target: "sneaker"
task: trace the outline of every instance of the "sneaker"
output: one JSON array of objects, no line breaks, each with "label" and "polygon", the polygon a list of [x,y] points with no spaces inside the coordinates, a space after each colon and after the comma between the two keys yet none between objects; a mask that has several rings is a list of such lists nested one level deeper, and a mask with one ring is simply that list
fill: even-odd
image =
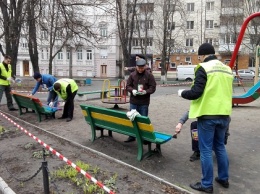
[{"label": "sneaker", "polygon": [[198,182],[194,184],[190,184],[190,187],[195,190],[204,192],[209,193],[213,193],[213,187],[212,186],[207,188],[202,187],[201,182]]},{"label": "sneaker", "polygon": [[229,188],[229,181],[227,180],[221,180],[217,177],[215,177],[215,181],[225,188]]},{"label": "sneaker", "polygon": [[200,158],[200,152],[196,151],[190,156],[190,161],[192,162],[196,160],[199,160]]},{"label": "sneaker", "polygon": [[9,108],[9,111],[17,111],[18,109],[11,107],[13,108]]}]

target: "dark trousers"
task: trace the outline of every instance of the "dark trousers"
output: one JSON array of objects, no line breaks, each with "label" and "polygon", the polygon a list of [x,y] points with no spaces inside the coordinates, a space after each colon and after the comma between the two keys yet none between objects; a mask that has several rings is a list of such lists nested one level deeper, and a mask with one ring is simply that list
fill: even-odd
[{"label": "dark trousers", "polygon": [[74,99],[77,93],[77,91],[75,91],[75,93],[74,91],[70,97],[69,95],[66,101],[64,106],[63,113],[62,117],[67,118],[71,118],[71,119],[73,118],[74,106]]},{"label": "dark trousers", "polygon": [[11,89],[10,85],[0,85],[0,102],[1,102],[3,94],[4,92],[6,97],[7,103],[8,110],[9,109],[14,108],[13,105],[12,95],[10,94],[11,90]]},{"label": "dark trousers", "polygon": [[198,133],[197,128],[197,121],[193,121],[190,126],[191,137],[192,143],[192,151],[200,152],[198,151],[200,151],[199,148]]}]

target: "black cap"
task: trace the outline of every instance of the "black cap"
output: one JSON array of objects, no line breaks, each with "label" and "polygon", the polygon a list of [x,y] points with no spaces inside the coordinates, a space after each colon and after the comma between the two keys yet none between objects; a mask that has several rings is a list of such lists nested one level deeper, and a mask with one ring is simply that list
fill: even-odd
[{"label": "black cap", "polygon": [[41,78],[41,74],[39,72],[35,72],[33,78],[34,76],[34,80],[35,79]]},{"label": "black cap", "polygon": [[136,66],[145,66],[146,62],[144,59],[140,59],[136,61]]},{"label": "black cap", "polygon": [[136,54],[136,57],[138,57],[142,59],[144,59],[144,56],[140,54]]},{"label": "black cap", "polygon": [[204,43],[199,47],[198,51],[198,55],[206,55],[215,54],[215,50],[213,46],[209,43]]}]

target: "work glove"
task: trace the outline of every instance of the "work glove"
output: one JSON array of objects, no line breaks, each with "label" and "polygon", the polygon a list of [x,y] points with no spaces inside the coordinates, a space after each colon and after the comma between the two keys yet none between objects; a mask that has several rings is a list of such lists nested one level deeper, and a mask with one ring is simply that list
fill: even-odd
[{"label": "work glove", "polygon": [[48,89],[46,84],[44,84],[43,83],[42,90],[48,90]]},{"label": "work glove", "polygon": [[147,93],[146,90],[141,91],[143,92],[139,92],[139,95],[145,95]]},{"label": "work glove", "polygon": [[50,106],[51,108],[54,106],[54,102],[50,102],[49,104],[49,108]]},{"label": "work glove", "polygon": [[178,96],[181,97],[182,97],[181,93],[182,95],[182,92],[186,89],[179,89],[178,92]]},{"label": "work glove", "polygon": [[132,90],[133,95],[136,96],[137,94],[137,90]]},{"label": "work glove", "polygon": [[15,83],[14,79],[12,77],[8,77],[7,80],[13,83]]}]

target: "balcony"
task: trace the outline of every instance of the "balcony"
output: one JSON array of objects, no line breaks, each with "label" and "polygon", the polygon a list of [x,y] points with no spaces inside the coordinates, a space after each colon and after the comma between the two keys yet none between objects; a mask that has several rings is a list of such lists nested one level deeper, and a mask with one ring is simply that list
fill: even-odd
[{"label": "balcony", "polygon": [[[218,52],[221,53],[226,53],[233,52],[235,48],[235,44],[219,44],[219,48]],[[239,49],[239,53],[241,50],[241,46]]]}]

